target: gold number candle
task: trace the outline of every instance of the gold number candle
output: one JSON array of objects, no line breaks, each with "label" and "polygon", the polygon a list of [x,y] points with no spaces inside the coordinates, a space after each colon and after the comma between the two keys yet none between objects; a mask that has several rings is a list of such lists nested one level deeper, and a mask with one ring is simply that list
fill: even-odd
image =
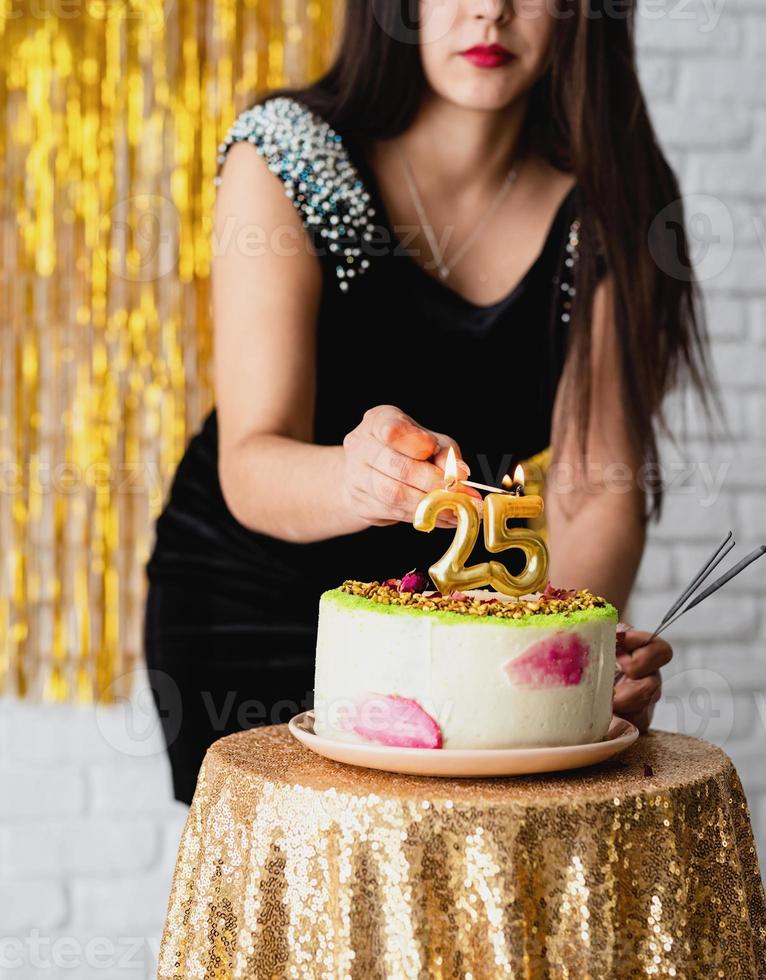
[{"label": "gold number candle", "polygon": [[545,507],[542,497],[535,495],[526,497],[508,494],[489,494],[484,501],[484,529],[485,545],[488,551],[496,553],[515,548],[520,549],[526,556],[525,569],[517,576],[512,576],[502,564],[493,562],[498,567],[492,583],[498,591],[511,595],[522,595],[542,589],[548,580],[549,554],[545,542],[538,533],[528,528],[510,528],[506,525],[509,519],[538,517]]},{"label": "gold number candle", "polygon": [[443,557],[429,568],[430,577],[442,594],[446,594],[456,589],[480,588],[488,584],[490,580],[487,563],[466,567],[465,563],[469,558],[478,537],[480,518],[473,500],[465,494],[446,490],[436,490],[424,497],[417,507],[413,523],[416,529],[429,532],[434,529],[439,514],[445,510],[452,510],[456,513],[458,522],[453,542]]},{"label": "gold number candle", "polygon": [[432,580],[443,595],[455,589],[479,588],[489,583],[487,563],[465,567],[478,538],[480,522],[480,516],[472,497],[448,488],[457,485],[457,463],[454,450],[450,448],[444,474],[445,480],[445,489],[432,491],[419,502],[413,521],[415,529],[427,532],[433,531],[440,512],[447,510],[455,511],[458,523],[453,541],[449,549],[440,560],[430,567],[429,572]]},{"label": "gold number candle", "polygon": [[[525,569],[519,576],[512,576],[500,561],[492,561],[470,566],[466,564],[478,538],[480,518],[472,498],[451,489],[457,482],[457,466],[454,451],[450,448],[445,474],[445,489],[433,491],[423,498],[416,509],[413,524],[416,529],[426,532],[432,531],[441,512],[449,509],[456,512],[458,523],[452,544],[442,558],[430,567],[429,574],[442,595],[454,590],[477,589],[488,585],[505,594],[516,596],[534,592],[546,584],[548,571],[548,551],[545,543],[539,534],[527,528],[507,528],[508,519],[539,516],[543,509],[543,499],[538,496],[527,497],[511,494],[489,494],[484,501],[484,533],[487,550],[496,553],[515,548],[522,550],[526,557]],[[523,484],[523,471],[518,482]]]}]

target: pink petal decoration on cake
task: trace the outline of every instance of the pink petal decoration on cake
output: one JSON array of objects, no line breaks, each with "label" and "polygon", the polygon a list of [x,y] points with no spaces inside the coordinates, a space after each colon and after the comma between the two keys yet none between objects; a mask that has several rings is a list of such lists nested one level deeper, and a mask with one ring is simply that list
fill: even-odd
[{"label": "pink petal decoration on cake", "polygon": [[513,685],[519,687],[545,689],[543,688],[575,686],[581,683],[589,661],[590,648],[587,642],[577,633],[562,632],[534,644],[523,654],[505,663],[502,668]]},{"label": "pink petal decoration on cake", "polygon": [[416,701],[397,695],[372,694],[358,701],[343,725],[365,740],[389,746],[435,749],[442,748],[442,737],[440,726]]},{"label": "pink petal decoration on cake", "polygon": [[549,579],[541,596],[548,598],[562,599],[576,595],[576,590],[559,588],[554,587]]},{"label": "pink petal decoration on cake", "polygon": [[423,593],[429,588],[430,580],[426,574],[414,568],[402,578],[400,586],[400,591],[404,592],[419,593]]}]

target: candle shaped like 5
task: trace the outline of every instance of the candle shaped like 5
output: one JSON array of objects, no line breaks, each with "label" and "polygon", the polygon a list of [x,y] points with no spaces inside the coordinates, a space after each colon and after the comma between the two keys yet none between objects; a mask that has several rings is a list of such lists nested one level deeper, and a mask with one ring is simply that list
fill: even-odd
[{"label": "candle shaped like 5", "polygon": [[[545,586],[548,579],[549,557],[546,543],[540,534],[528,528],[510,528],[506,525],[509,519],[538,517],[544,510],[544,499],[539,495],[524,496],[513,494],[489,494],[484,501],[484,529],[485,545],[488,551],[495,553],[517,548],[525,554],[526,562],[523,571],[517,576],[511,575],[504,566],[496,562],[490,564],[499,566],[492,583],[498,591],[511,595],[522,595],[537,591]],[[523,487],[523,470],[519,466],[514,481]]]},{"label": "candle shaped like 5", "polygon": [[507,528],[508,519],[539,516],[543,509],[542,497],[536,496],[525,497],[512,494],[490,494],[485,498],[483,507],[485,544],[488,550],[494,553],[516,548],[522,550],[526,557],[525,568],[519,576],[512,576],[501,562],[493,561],[465,567],[478,538],[479,516],[473,500],[466,495],[447,488],[454,486],[457,479],[457,468],[454,453],[451,449],[445,471],[445,489],[433,491],[422,499],[417,507],[413,522],[415,528],[428,533],[434,529],[439,513],[448,509],[457,513],[458,523],[452,545],[441,559],[430,567],[429,574],[441,593],[446,594],[455,589],[475,589],[490,586],[505,594],[517,596],[533,592],[546,585],[548,570],[548,550],[540,534],[525,528]]}]

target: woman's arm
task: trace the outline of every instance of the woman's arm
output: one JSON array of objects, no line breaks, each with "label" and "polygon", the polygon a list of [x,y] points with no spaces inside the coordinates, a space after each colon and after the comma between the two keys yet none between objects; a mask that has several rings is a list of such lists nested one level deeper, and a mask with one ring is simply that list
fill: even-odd
[{"label": "woman's arm", "polygon": [[[551,554],[551,582],[565,588],[586,588],[607,598],[620,610],[624,607],[633,584],[645,543],[644,512],[644,493],[639,482],[640,454],[633,445],[626,425],[620,388],[619,344],[611,312],[611,283],[607,279],[597,289],[593,309],[592,386],[589,429],[586,446],[585,471],[579,456],[579,434],[571,425],[564,439],[559,440],[546,489],[545,502]],[[554,443],[557,429],[562,426],[564,408],[560,394],[554,410]]]},{"label": "woman's arm", "polygon": [[[312,254],[300,218],[280,185],[252,146],[242,143],[231,148],[225,162],[215,210],[213,277],[213,298],[215,390],[219,429],[219,471],[224,498],[235,517],[246,526],[291,537],[306,523],[305,508],[317,521],[324,520],[328,533],[341,534],[356,528],[340,519],[331,520],[333,487],[340,484],[341,448],[309,446],[313,418],[315,321],[321,288],[321,274],[317,257]],[[313,507],[308,507],[306,489],[310,488]]]},{"label": "woman's arm", "polygon": [[[611,284],[607,279],[599,288],[595,297],[592,354],[592,391],[585,474],[579,460],[578,433],[570,431],[552,464],[552,478],[545,491],[551,554],[551,582],[565,588],[587,588],[609,599],[622,611],[629,596],[645,545],[644,493],[639,481],[640,455],[632,443],[621,404],[619,346],[612,315]],[[615,685],[614,711],[645,731],[651,722],[654,706],[661,694],[660,669],[670,661],[673,649],[662,639],[649,640],[649,632],[628,629],[618,634],[617,657],[621,673]],[[562,405],[556,404],[555,424],[561,424]]]},{"label": "woman's arm", "polygon": [[309,542],[356,532],[373,525],[411,519],[419,499],[443,480],[440,454],[453,440],[423,428],[394,406],[372,406],[341,446],[313,445],[316,358],[315,336],[322,282],[320,266],[298,214],[281,185],[251,145],[237,143],[228,153],[216,202],[213,277],[213,308],[215,332],[215,383],[219,430],[219,472],[224,499],[237,520],[250,529],[295,542]]}]

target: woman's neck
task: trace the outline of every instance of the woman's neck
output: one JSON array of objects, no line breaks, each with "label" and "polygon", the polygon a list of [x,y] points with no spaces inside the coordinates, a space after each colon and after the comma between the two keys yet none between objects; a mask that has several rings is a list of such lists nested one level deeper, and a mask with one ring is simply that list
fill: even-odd
[{"label": "woman's neck", "polygon": [[526,100],[521,100],[500,111],[484,111],[459,107],[432,94],[424,100],[411,126],[395,141],[421,179],[424,190],[447,195],[476,183],[491,187],[503,181],[519,150],[527,108]]}]

